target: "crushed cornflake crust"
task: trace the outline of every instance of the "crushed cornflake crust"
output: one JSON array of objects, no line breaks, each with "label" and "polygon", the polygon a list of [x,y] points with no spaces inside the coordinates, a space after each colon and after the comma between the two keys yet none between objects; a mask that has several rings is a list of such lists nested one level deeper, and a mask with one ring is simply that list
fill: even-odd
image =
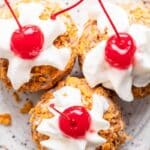
[{"label": "crushed cornflake crust", "polygon": [[12,124],[12,119],[10,114],[0,114],[0,125],[9,126]]},{"label": "crushed cornflake crust", "polygon": [[[90,109],[92,105],[92,97],[93,93],[95,93],[99,94],[108,98],[108,101],[110,105],[109,109],[105,112],[104,117],[107,121],[109,121],[111,126],[110,129],[106,130],[101,130],[99,133],[101,136],[107,139],[107,142],[102,145],[97,149],[102,150],[117,150],[120,146],[122,144],[128,139],[128,137],[124,131],[125,127],[124,122],[122,118],[121,112],[115,99],[114,93],[101,87],[99,87],[91,89],[86,82],[85,79],[81,79],[74,77],[68,77],[67,79],[59,83],[54,90],[54,91],[59,89],[64,86],[72,86],[81,90],[82,96],[83,96],[85,100],[84,105],[86,108]],[[43,119],[52,118],[53,114],[49,111],[47,107],[45,107],[49,101],[49,100],[53,98],[53,93],[50,91],[43,95],[41,99],[38,103],[30,112],[31,117],[30,118],[31,127],[32,131],[32,135],[33,139],[37,145],[37,149],[40,150],[47,150],[47,149],[42,147],[40,143],[40,142],[49,138],[49,137],[46,136],[36,131],[37,127]]]},{"label": "crushed cornflake crust", "polygon": [[138,4],[132,5],[135,3],[131,4],[133,3],[125,5],[121,6],[127,11],[128,11],[129,15],[130,23],[134,23],[143,24],[149,27],[150,27],[150,9],[148,9],[145,5],[141,3],[136,3]]},{"label": "crushed cornflake crust", "polygon": [[21,113],[24,114],[28,114],[33,107],[34,107],[32,102],[31,101],[27,101],[20,110]]},{"label": "crushed cornflake crust", "polygon": [[21,99],[18,93],[16,92],[14,92],[13,95],[14,98],[17,103],[18,103],[22,100]]}]

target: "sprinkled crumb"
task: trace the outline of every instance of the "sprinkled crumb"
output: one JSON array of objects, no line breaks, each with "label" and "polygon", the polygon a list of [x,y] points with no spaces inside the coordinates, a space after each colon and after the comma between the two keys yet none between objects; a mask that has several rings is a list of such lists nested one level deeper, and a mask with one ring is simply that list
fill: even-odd
[{"label": "sprinkled crumb", "polygon": [[20,111],[22,114],[26,114],[30,112],[29,111],[33,108],[33,103],[31,101],[27,101],[20,110]]},{"label": "sprinkled crumb", "polygon": [[0,124],[6,126],[10,126],[12,123],[11,115],[9,114],[0,114]]},{"label": "sprinkled crumb", "polygon": [[13,95],[14,98],[17,103],[19,103],[21,100],[18,94],[19,93],[14,92]]}]

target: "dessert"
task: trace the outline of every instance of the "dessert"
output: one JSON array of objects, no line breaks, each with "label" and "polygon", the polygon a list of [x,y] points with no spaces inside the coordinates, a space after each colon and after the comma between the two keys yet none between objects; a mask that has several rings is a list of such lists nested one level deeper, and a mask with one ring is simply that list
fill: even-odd
[{"label": "dessert", "polygon": [[30,120],[32,132],[33,139],[37,145],[38,150],[46,150],[51,149],[60,150],[58,149],[64,150],[67,148],[70,150],[82,150],[91,149],[93,150],[97,148],[103,150],[116,150],[119,146],[125,142],[127,136],[124,130],[124,123],[119,109],[115,101],[115,98],[111,92],[101,87],[93,89],[89,87],[85,80],[74,77],[68,77],[67,79],[59,83],[55,88],[43,95],[41,99],[35,107],[30,112],[31,116]]},{"label": "dessert", "polygon": [[0,31],[1,35],[0,40],[0,79],[3,80],[7,87],[13,88],[18,91],[35,92],[40,90],[47,89],[53,86],[60,80],[70,73],[74,64],[75,59],[76,55],[74,50],[74,46],[77,40],[77,29],[72,19],[67,13],[60,16],[55,19],[51,19],[51,15],[61,9],[58,3],[47,0],[44,1],[40,0],[22,0],[11,4],[6,0],[4,4],[0,9]]},{"label": "dessert", "polygon": [[[115,91],[120,98],[126,101],[133,101],[135,97],[142,97],[150,95],[150,51],[149,47],[150,39],[150,19],[149,15],[150,13],[149,9],[140,3],[136,3],[132,2],[129,4],[117,4],[109,2],[104,2],[104,5],[101,0],[87,0],[80,4],[77,8],[83,18],[78,22],[78,26],[82,32],[77,48],[83,73],[90,87],[95,87],[101,85],[107,88]],[[78,20],[74,16],[74,20]]]}]

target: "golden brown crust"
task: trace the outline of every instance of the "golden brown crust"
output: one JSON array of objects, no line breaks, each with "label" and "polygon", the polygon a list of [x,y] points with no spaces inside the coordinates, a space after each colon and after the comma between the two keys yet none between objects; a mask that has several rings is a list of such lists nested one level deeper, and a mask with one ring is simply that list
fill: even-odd
[{"label": "golden brown crust", "polygon": [[32,101],[28,101],[25,103],[24,104],[20,110],[20,113],[24,114],[28,114],[33,107],[34,107]]},{"label": "golden brown crust", "polygon": [[[102,32],[98,29],[97,24],[98,23],[94,20],[89,20],[85,25],[85,27],[82,35],[80,39],[79,38],[78,46],[76,47],[78,55],[79,55],[79,61],[82,68],[82,66],[83,62],[87,53],[99,43],[99,42],[104,40],[108,38],[107,32],[107,28],[106,30]],[[139,7],[138,3],[136,6],[134,5],[124,5],[124,8],[129,12],[130,16],[129,15],[130,22],[145,24],[150,27],[150,18],[149,13],[150,15],[150,10],[145,8],[144,7],[141,3]],[[133,87],[133,93],[135,97],[136,98],[140,98],[144,97],[148,95],[150,95],[150,84],[145,87]],[[131,6],[134,6],[132,9],[131,10]]]},{"label": "golden brown crust", "polygon": [[9,126],[12,124],[12,119],[10,114],[4,113],[6,114],[0,114],[0,125]]},{"label": "golden brown crust", "polygon": [[133,87],[132,92],[133,90],[133,96],[134,94],[135,98],[142,98],[146,96],[150,95],[150,85],[149,83],[146,87],[142,87],[138,88],[137,87]]},{"label": "golden brown crust", "polygon": [[121,5],[130,15],[129,14],[129,19],[131,24],[134,23],[142,24],[147,26],[150,27],[150,14],[149,16],[150,12],[150,9],[145,6],[147,5],[145,5],[141,2],[142,3],[138,2],[140,3],[130,2],[132,3],[127,4],[129,3],[122,5]]},{"label": "golden brown crust", "polygon": [[[80,89],[82,94],[85,98],[85,101],[83,102],[85,106],[86,107],[90,109],[90,108],[92,104],[91,98],[94,92],[104,96],[107,97],[110,104],[110,106],[108,110],[104,115],[104,118],[110,122],[111,126],[109,130],[104,131],[100,131],[99,134],[107,139],[107,143],[104,144],[100,147],[98,148],[101,150],[117,150],[120,145],[124,143],[127,137],[126,133],[124,131],[124,123],[119,109],[114,99],[115,99],[112,93],[101,87],[95,88],[96,89],[91,89],[87,84],[84,79],[81,79],[73,77],[69,77],[64,81],[60,82],[56,88],[53,90],[56,90],[66,85],[72,86]],[[49,138],[37,132],[36,129],[39,123],[45,118],[51,118],[52,116],[47,107],[43,107],[49,102],[49,100],[53,98],[53,94],[49,91],[48,93],[44,94],[39,102],[36,106],[36,107],[32,109],[30,113],[31,115],[30,121],[31,123],[32,133],[33,139],[37,145],[38,146],[38,150],[43,150],[40,144],[40,141],[44,140]]]},{"label": "golden brown crust", "polygon": [[[76,53],[74,47],[77,40],[77,29],[71,18],[66,14],[62,15],[67,18],[65,23],[67,28],[67,32],[57,38],[54,42],[55,46],[60,48],[63,47],[67,47],[71,48],[72,52],[71,57],[64,71],[61,71],[51,66],[44,66],[44,64],[41,64],[41,66],[35,66],[31,71],[31,78],[29,82],[22,85],[19,91],[31,92],[35,92],[41,90],[48,89],[52,87],[59,81],[69,74],[71,71],[76,57]],[[56,4],[46,0],[47,1],[37,0],[23,0],[20,2],[27,2],[25,3],[34,2],[40,2],[45,4],[45,9],[41,15],[40,18],[43,19],[49,19],[50,14],[59,10],[60,10],[59,6]],[[4,81],[4,82],[8,88],[12,88],[11,83],[8,78],[7,75],[7,71],[9,63],[8,62],[6,59],[0,59],[0,80]],[[10,13],[9,12],[6,8],[0,8],[0,12],[4,14],[0,14],[0,17],[3,18],[7,18],[11,17]],[[15,7],[18,4],[15,4],[14,9]],[[16,14],[18,14],[16,8]]]}]

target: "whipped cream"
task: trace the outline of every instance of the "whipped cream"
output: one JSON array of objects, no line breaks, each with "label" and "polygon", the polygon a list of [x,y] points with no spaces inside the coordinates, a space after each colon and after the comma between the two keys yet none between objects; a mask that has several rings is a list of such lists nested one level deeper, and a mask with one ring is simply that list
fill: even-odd
[{"label": "whipped cream", "polygon": [[131,26],[130,26],[128,32],[132,35],[135,40],[137,47],[136,53],[135,56],[135,63],[128,68],[129,69],[121,70],[114,68],[107,63],[104,57],[104,52],[106,44],[106,40],[100,43],[87,54],[83,64],[83,72],[87,81],[91,87],[94,87],[99,84],[103,84],[106,87],[115,90],[119,96],[121,98],[126,101],[132,101],[134,98],[132,92],[132,85],[134,85],[138,87],[142,87],[148,85],[150,82],[150,52],[149,48],[150,44],[150,38],[148,38],[150,35],[150,29],[142,25],[139,25],[135,24]]},{"label": "whipped cream", "polygon": [[74,139],[68,136],[64,135],[64,133],[60,130],[59,125],[58,118],[59,120],[59,114],[55,112],[50,108],[49,107],[50,104],[55,104],[56,108],[60,110],[60,111],[64,111],[67,108],[73,106],[83,106],[82,102],[83,98],[79,89],[70,86],[66,86],[54,92],[54,98],[50,100],[50,102],[47,106],[49,109],[54,115],[54,117],[50,119],[43,119],[40,125],[38,126],[37,131],[41,133],[42,134],[46,135],[51,138],[50,139],[43,141],[41,141],[41,145],[46,148],[50,150],[66,150],[67,147],[70,150],[87,150],[94,149],[98,146],[106,142],[106,139],[102,138],[98,133],[99,130],[105,130],[109,129],[110,125],[109,122],[103,119],[104,112],[108,110],[109,105],[107,99],[104,97],[97,94],[93,94],[92,98],[93,102],[93,105],[91,110],[89,110],[92,120],[91,126],[90,128],[95,132],[91,132],[93,133],[87,131],[87,133],[84,138],[76,139]]},{"label": "whipped cream", "polygon": [[[107,63],[105,59],[104,52],[106,44],[106,41],[101,42],[87,54],[83,63],[83,73],[87,81],[91,87],[94,87],[100,84],[110,89],[111,89],[115,90],[119,97],[126,101],[131,101],[135,98],[134,97],[132,93],[132,87],[133,85],[137,87],[143,87],[147,86],[150,82],[150,47],[150,28],[144,25],[136,24],[129,25],[129,22],[128,15],[123,9],[119,7],[114,4],[109,4],[107,1],[107,4],[104,3],[107,9],[117,28],[120,32],[127,32],[134,38],[137,48],[135,55],[135,60],[134,64],[129,67],[128,69],[122,70],[114,68]],[[98,24],[98,28],[102,31],[105,29],[107,29],[109,35],[110,35],[114,34],[112,30],[112,28],[105,15],[100,13],[100,14],[96,16],[96,17]]]},{"label": "whipped cream", "polygon": [[54,21],[49,19],[50,20],[41,20],[39,17],[43,11],[45,6],[40,3],[33,2],[31,3],[22,3],[17,6],[20,15],[19,16],[19,20],[22,25],[35,25],[39,26],[42,31],[44,35],[44,40],[45,38],[43,49],[42,51],[37,58],[30,60],[26,60],[22,59],[17,56],[14,55],[10,48],[11,37],[13,32],[18,28],[17,24],[13,18],[7,19],[0,19],[0,34],[1,32],[0,41],[0,56],[1,58],[5,58],[9,60],[9,64],[7,76],[9,77],[13,86],[16,90],[23,84],[29,81],[31,69],[35,66],[44,65],[49,65],[54,67],[60,70],[64,70],[71,56],[71,50],[68,48],[63,48],[59,49],[57,48],[53,45],[53,41],[60,35],[61,35],[66,32],[66,27],[63,20],[57,16],[57,20]]}]

